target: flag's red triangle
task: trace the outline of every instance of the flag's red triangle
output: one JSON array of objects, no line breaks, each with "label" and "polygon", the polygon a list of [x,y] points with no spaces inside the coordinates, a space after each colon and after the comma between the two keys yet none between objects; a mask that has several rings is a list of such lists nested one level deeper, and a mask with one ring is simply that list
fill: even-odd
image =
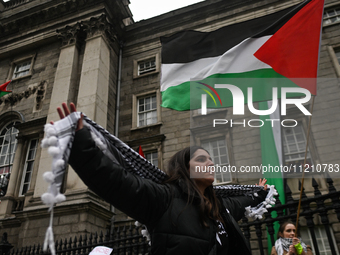
[{"label": "flag's red triangle", "polygon": [[7,86],[11,83],[11,80],[1,85],[0,86],[0,91],[7,92],[11,92],[13,91],[8,91],[6,90]]},{"label": "flag's red triangle", "polygon": [[144,159],[145,157],[145,156],[142,150],[141,146],[139,146],[138,151],[139,155],[143,157]]},{"label": "flag's red triangle", "polygon": [[322,20],[323,14],[324,0],[313,0],[305,6],[296,14],[269,39],[254,55],[256,57],[260,60],[269,65],[278,73],[290,79],[300,87],[308,89],[313,95],[316,95],[316,83],[319,54]]}]

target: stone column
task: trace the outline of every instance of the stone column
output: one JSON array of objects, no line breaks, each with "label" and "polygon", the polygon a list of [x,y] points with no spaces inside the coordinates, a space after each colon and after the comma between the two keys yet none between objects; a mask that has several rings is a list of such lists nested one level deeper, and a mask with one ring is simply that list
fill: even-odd
[{"label": "stone column", "polygon": [[105,128],[107,124],[108,91],[109,85],[110,50],[108,40],[110,40],[107,35],[111,28],[111,25],[107,22],[105,14],[97,18],[92,18],[88,21],[82,23],[84,29],[87,33],[86,43],[82,69],[79,88],[77,104],[79,110],[84,112],[90,118]]},{"label": "stone column", "polygon": [[[63,29],[57,30],[58,36],[62,41],[63,46],[61,48],[58,64],[55,76],[47,120],[48,123],[53,120],[58,120],[59,118],[56,109],[58,107],[64,102],[69,102],[73,99],[76,88],[77,68],[79,60],[79,54],[77,44],[77,38],[81,32],[79,24],[72,26],[67,26]],[[46,149],[42,149],[41,154],[37,178],[34,193],[34,197],[38,197],[47,191],[48,185],[42,178],[44,172],[51,170],[52,157],[48,154]]]},{"label": "stone column", "polygon": [[[110,51],[106,32],[110,30],[110,25],[106,20],[106,15],[101,16],[96,18],[92,18],[88,21],[82,22],[82,27],[87,34],[85,49],[81,73],[77,102],[77,110],[85,113],[88,117],[104,127],[106,127],[107,123],[108,92],[109,88],[109,75],[110,55]],[[78,180],[80,179],[74,171],[69,171],[68,173],[66,194],[70,194],[83,188],[84,184]]]},{"label": "stone column", "polygon": [[13,207],[15,201],[14,198],[16,186],[18,182],[18,174],[20,170],[20,161],[22,157],[23,144],[23,140],[21,137],[17,137],[17,147],[11,171],[11,175],[10,178],[6,195],[1,199],[0,214],[0,219],[9,216]]}]

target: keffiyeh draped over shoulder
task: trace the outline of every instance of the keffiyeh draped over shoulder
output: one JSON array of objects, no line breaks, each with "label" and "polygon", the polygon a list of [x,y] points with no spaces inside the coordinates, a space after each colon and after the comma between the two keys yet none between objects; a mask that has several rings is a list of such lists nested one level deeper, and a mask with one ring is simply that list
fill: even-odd
[{"label": "keffiyeh draped over shoulder", "polygon": [[[52,171],[44,174],[44,178],[50,184],[47,193],[43,194],[42,199],[45,204],[49,205],[52,212],[54,204],[62,201],[66,198],[58,192],[59,191],[70,154],[78,120],[82,115],[78,112],[74,112],[63,119],[54,123],[54,125],[46,124],[45,129],[45,137],[42,142],[42,147],[47,148],[49,153],[53,158],[52,167]],[[106,130],[96,123],[84,116],[84,128],[88,128],[91,132],[92,137],[96,144],[112,161],[121,165],[127,171],[143,178],[149,179],[157,183],[162,183],[167,177],[166,173],[156,167],[116,137],[112,135]],[[252,196],[257,196],[257,193],[264,188],[262,186],[250,185],[225,185],[221,186],[214,186],[216,194],[222,197],[237,196],[243,195]],[[246,208],[246,216],[255,219],[261,219],[263,215],[271,205],[275,204],[275,200],[274,195],[278,194],[273,186],[268,185],[270,189],[265,200],[256,207],[250,207]],[[54,253],[54,247],[53,236],[51,236],[52,226],[52,221],[50,221],[50,225],[45,238],[45,251],[48,245],[53,255]]]},{"label": "keffiyeh draped over shoulder", "polygon": [[[276,248],[277,255],[283,255],[284,253],[284,249],[287,253],[289,250],[289,246],[293,244],[292,240],[294,239],[290,238],[281,238],[280,236],[280,238],[276,240],[275,245],[275,250]],[[300,238],[299,237],[301,245],[303,248],[303,249],[307,254],[307,248],[306,244],[302,242]]]}]

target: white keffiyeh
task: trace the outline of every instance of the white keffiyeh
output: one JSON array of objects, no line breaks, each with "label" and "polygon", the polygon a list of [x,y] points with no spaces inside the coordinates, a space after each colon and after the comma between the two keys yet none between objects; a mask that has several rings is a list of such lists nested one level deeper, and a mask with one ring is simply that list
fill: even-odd
[{"label": "white keffiyeh", "polygon": [[[283,255],[284,250],[288,252],[289,250],[289,246],[294,244],[292,242],[293,239],[291,238],[281,238],[280,236],[280,238],[276,240],[275,245],[275,250],[276,248],[277,255]],[[299,238],[301,245],[302,246],[304,251],[307,252],[307,248],[306,244],[302,242],[300,238]]]}]

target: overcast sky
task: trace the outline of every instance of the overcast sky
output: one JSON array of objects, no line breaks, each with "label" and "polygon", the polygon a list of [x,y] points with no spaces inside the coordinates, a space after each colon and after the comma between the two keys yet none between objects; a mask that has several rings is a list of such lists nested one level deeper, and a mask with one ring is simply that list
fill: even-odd
[{"label": "overcast sky", "polygon": [[[130,8],[133,14],[134,21],[136,22],[143,19],[147,19],[176,9],[190,5],[195,3],[205,1],[203,0],[130,0]],[[10,0],[4,0],[6,2]]]},{"label": "overcast sky", "polygon": [[130,0],[130,4],[129,6],[132,12],[135,23],[136,22],[143,19],[147,19],[176,9],[190,5],[195,3],[205,1],[203,0]]}]

